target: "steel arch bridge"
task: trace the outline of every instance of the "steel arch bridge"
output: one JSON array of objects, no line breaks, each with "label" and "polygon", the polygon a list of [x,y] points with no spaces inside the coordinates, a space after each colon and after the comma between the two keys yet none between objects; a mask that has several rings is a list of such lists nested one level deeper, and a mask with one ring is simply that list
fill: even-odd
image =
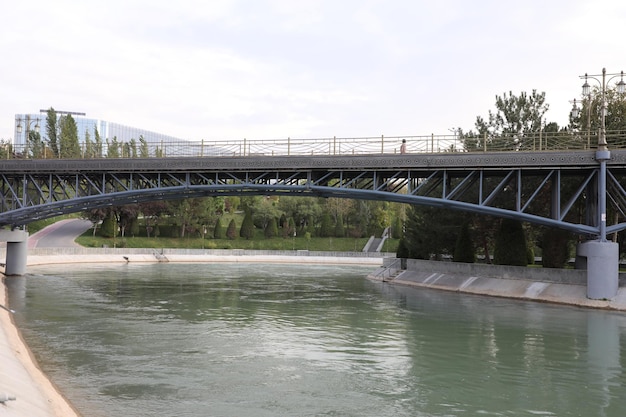
[{"label": "steel arch bridge", "polygon": [[[385,201],[441,207],[513,219],[567,230],[590,237],[599,235],[598,202],[599,165],[594,151],[548,151],[544,152],[474,152],[427,154],[383,154],[328,156],[253,156],[108,159],[32,159],[0,161],[0,226],[18,228],[35,220],[101,207],[136,203],[155,200],[253,194],[334,197]],[[622,185],[626,179],[626,151],[611,151],[611,159],[607,161],[606,198],[611,225],[606,227],[606,233],[612,233],[626,229],[626,192]]]}]

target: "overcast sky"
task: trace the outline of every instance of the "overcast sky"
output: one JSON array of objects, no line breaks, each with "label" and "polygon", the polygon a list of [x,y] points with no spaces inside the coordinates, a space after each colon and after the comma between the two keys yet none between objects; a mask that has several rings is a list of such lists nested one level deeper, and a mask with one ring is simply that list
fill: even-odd
[{"label": "overcast sky", "polygon": [[106,0],[33,0],[7,2],[0,13],[0,139],[13,139],[15,114],[49,109],[83,112],[88,116],[189,139],[254,139],[423,135],[428,134],[450,134],[453,128],[474,129],[475,118],[495,109],[495,95],[545,90],[550,109],[546,118],[565,126],[571,106],[569,101],[581,95],[581,74],[626,71],[626,2],[622,0],[473,0],[316,0]]}]

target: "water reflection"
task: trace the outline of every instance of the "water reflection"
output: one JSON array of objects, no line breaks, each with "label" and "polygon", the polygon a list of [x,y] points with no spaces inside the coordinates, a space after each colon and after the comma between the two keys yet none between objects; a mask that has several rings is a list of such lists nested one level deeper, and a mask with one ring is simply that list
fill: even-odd
[{"label": "water reflection", "polygon": [[30,345],[43,360],[44,367],[86,415],[207,415],[255,415],[467,416],[479,414],[496,415],[621,416],[626,407],[625,378],[621,364],[624,314],[392,286],[364,280],[365,269],[323,266],[239,265],[162,265],[86,268],[69,272],[47,267],[40,276],[7,279],[11,305]]}]

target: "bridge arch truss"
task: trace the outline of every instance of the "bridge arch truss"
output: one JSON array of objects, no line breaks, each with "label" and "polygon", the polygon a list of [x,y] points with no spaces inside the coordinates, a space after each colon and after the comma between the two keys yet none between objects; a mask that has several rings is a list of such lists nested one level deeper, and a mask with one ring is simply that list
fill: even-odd
[{"label": "bridge arch truss", "polygon": [[[330,156],[322,157],[289,156],[273,157],[234,157],[54,160],[8,160],[0,162],[0,226],[19,227],[35,220],[101,207],[180,198],[255,194],[333,197],[372,200],[380,200],[447,208],[514,219],[568,230],[574,233],[591,236],[598,235],[597,210],[598,164],[592,151],[566,152],[454,153],[442,154]],[[626,192],[623,186],[626,180],[626,152],[614,151],[607,167],[607,200],[609,208],[609,225],[606,231],[611,233],[626,229]]]}]

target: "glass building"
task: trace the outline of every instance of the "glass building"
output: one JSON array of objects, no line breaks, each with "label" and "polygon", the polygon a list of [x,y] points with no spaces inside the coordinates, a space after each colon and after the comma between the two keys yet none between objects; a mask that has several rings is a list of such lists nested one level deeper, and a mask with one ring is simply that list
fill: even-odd
[{"label": "glass building", "polygon": [[[61,111],[56,111],[58,121],[62,116],[69,115],[73,117],[76,123],[79,143],[85,143],[88,136],[94,142],[96,129],[103,142],[116,138],[118,142],[127,143],[133,139],[137,142],[141,136],[147,142],[151,144],[164,143],[189,143],[189,141],[155,132],[97,119],[89,118],[84,113]],[[13,144],[16,149],[23,149],[27,144],[27,139],[31,131],[37,131],[43,140],[47,141],[47,110],[41,110],[38,114],[15,114],[14,137]]]}]

